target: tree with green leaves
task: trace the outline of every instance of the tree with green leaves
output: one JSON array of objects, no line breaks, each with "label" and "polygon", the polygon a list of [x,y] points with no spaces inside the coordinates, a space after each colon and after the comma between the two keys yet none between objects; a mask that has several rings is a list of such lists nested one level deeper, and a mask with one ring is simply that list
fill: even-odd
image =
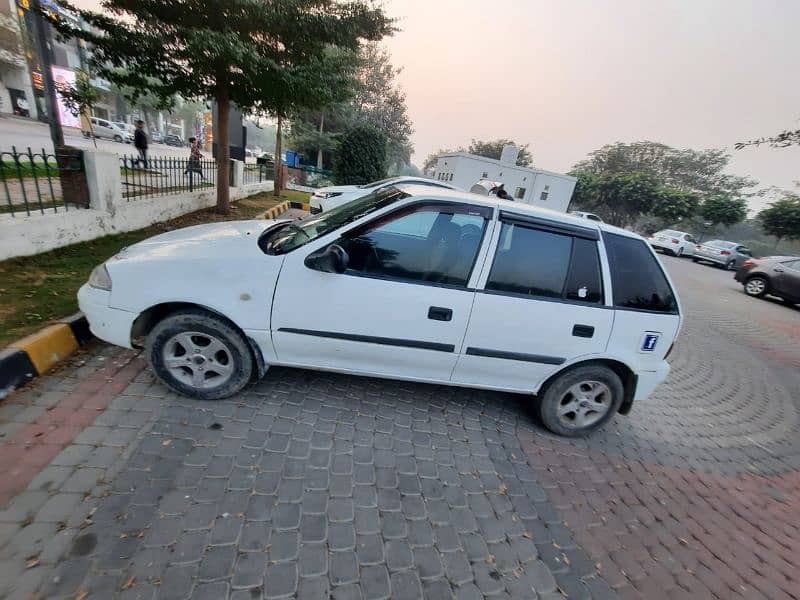
[{"label": "tree with green leaves", "polygon": [[794,145],[800,145],[800,129],[794,130],[785,130],[777,135],[736,143],[735,147],[738,151],[749,146],[758,146],[763,144],[767,144],[771,147],[778,148],[788,147]]},{"label": "tree with green leaves", "polygon": [[422,171],[425,173],[430,173],[435,167],[440,156],[451,154],[457,152],[467,152],[462,146],[454,150],[442,148],[428,155],[424,161]]},{"label": "tree with green leaves", "polygon": [[771,203],[768,208],[761,210],[758,214],[758,219],[764,232],[776,238],[775,249],[783,239],[800,239],[800,196],[786,191],[783,197]]},{"label": "tree with green leaves", "polygon": [[358,125],[341,136],[338,142],[338,146],[334,162],[333,174],[335,183],[339,185],[360,185],[382,179],[386,177],[387,138],[381,131],[371,125]]},{"label": "tree with green leaves", "polygon": [[598,174],[607,173],[646,173],[653,177],[661,186],[694,193],[701,199],[718,196],[737,197],[752,195],[749,189],[757,185],[753,179],[726,173],[731,156],[723,150],[717,149],[699,150],[673,148],[664,144],[647,141],[631,143],[618,143],[606,145],[589,154],[588,158],[578,163],[573,167],[573,171],[585,171]]},{"label": "tree with green leaves", "polygon": [[712,227],[720,224],[728,226],[735,224],[744,220],[747,215],[747,202],[744,198],[740,198],[723,196],[714,196],[704,200],[699,210],[700,214],[705,221],[710,222]]},{"label": "tree with green leaves", "polygon": [[493,159],[500,160],[503,147],[509,145],[518,147],[520,150],[516,162],[516,166],[530,167],[533,163],[533,157],[529,149],[529,144],[520,145],[512,140],[504,138],[483,141],[472,139],[467,151],[468,153]]},{"label": "tree with green leaves", "polygon": [[639,216],[650,213],[664,198],[664,191],[653,177],[646,173],[609,173],[597,174],[585,171],[574,173],[578,180],[574,191],[570,208],[595,212],[607,222],[622,227],[632,225]]},{"label": "tree with green leaves", "polygon": [[670,224],[692,217],[697,211],[700,205],[699,197],[694,193],[673,188],[663,187],[659,189],[655,203],[650,212],[653,216],[657,217]]},{"label": "tree with green leaves", "polygon": [[66,108],[75,116],[88,123],[89,132],[96,149],[97,145],[94,135],[91,117],[94,106],[100,97],[100,93],[95,87],[91,85],[89,74],[85,71],[79,69],[76,73],[76,81],[74,85],[67,83],[56,86],[59,95]]},{"label": "tree with green leaves", "polygon": [[[103,0],[103,13],[77,9],[64,0],[57,0],[79,14],[90,27],[83,29],[58,19],[54,24],[63,35],[81,38],[93,46],[93,62],[98,74],[120,86],[133,89],[133,101],[140,93],[151,92],[163,100],[179,94],[184,98],[214,100],[218,107],[217,148],[218,183],[229,180],[229,148],[228,121],[232,103],[244,110],[271,114],[280,118],[294,110],[321,106],[340,99],[340,85],[350,77],[351,63],[342,59],[341,54],[356,53],[362,40],[378,40],[393,32],[392,22],[382,10],[366,0],[335,1],[331,0]],[[217,188],[217,211],[229,213],[229,187],[221,183]]]}]

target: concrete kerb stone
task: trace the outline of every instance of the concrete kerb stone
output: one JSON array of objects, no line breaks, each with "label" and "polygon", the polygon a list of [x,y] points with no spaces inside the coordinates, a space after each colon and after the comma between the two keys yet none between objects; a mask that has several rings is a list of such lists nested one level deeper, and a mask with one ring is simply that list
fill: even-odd
[{"label": "concrete kerb stone", "polygon": [[79,312],[46,327],[38,332],[14,342],[0,352],[0,401],[14,390],[24,385],[48,371],[56,364],[69,356],[93,337],[85,316]]},{"label": "concrete kerb stone", "polygon": [[285,201],[258,215],[257,218],[262,219],[269,220],[277,218],[277,217],[290,209],[294,203],[290,203],[289,201]]}]

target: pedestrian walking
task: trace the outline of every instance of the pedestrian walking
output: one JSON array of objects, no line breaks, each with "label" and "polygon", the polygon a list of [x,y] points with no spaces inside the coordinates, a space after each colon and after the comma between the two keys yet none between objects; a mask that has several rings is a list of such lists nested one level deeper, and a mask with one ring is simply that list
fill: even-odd
[{"label": "pedestrian walking", "polygon": [[202,155],[200,147],[200,142],[194,137],[189,137],[190,149],[190,155],[187,168],[183,174],[198,173],[203,180],[206,179],[203,172],[201,164]]},{"label": "pedestrian walking", "polygon": [[141,120],[136,120],[136,129],[134,135],[134,145],[138,151],[139,157],[132,163],[137,166],[142,162],[146,170],[148,167],[147,153],[148,147],[148,143],[147,136],[144,130],[144,122]]}]

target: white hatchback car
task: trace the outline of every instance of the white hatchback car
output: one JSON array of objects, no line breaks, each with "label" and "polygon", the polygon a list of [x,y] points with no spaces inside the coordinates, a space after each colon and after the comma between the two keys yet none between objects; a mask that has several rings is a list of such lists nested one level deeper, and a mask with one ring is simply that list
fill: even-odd
[{"label": "white hatchback car", "polygon": [[573,436],[587,433],[650,394],[669,372],[667,357],[681,324],[678,298],[658,259],[642,237],[607,225],[500,199],[420,186],[398,186],[372,193],[328,212],[294,221],[244,221],[195,226],[159,235],[130,247],[96,268],[79,293],[79,303],[97,337],[123,347],[142,347],[155,375],[176,392],[203,399],[217,399],[234,394],[273,365],[278,365],[538,395],[537,408],[545,426],[559,434]]},{"label": "white hatchback car", "polygon": [[362,185],[329,186],[315,190],[312,194],[309,201],[311,214],[316,214],[327,211],[372,192],[398,185],[417,184],[441,189],[458,190],[455,186],[428,178],[409,176],[400,176],[381,180]]},{"label": "white hatchback car", "polygon": [[695,247],[697,243],[694,237],[688,233],[669,229],[656,232],[647,240],[656,250],[660,250],[667,254],[671,254],[677,257],[684,256],[692,256],[695,251]]}]

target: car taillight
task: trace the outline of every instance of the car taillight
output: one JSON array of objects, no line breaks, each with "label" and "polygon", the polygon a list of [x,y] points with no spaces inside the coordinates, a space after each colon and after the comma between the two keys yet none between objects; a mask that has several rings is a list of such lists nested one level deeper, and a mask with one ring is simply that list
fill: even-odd
[{"label": "car taillight", "polygon": [[730,251],[728,250],[721,250],[720,253],[722,255],[730,255]]},{"label": "car taillight", "polygon": [[680,242],[676,239],[672,239],[672,243],[674,244],[678,244]]},{"label": "car taillight", "polygon": [[743,262],[742,267],[751,267],[755,266],[756,262],[752,259],[748,259]]}]

